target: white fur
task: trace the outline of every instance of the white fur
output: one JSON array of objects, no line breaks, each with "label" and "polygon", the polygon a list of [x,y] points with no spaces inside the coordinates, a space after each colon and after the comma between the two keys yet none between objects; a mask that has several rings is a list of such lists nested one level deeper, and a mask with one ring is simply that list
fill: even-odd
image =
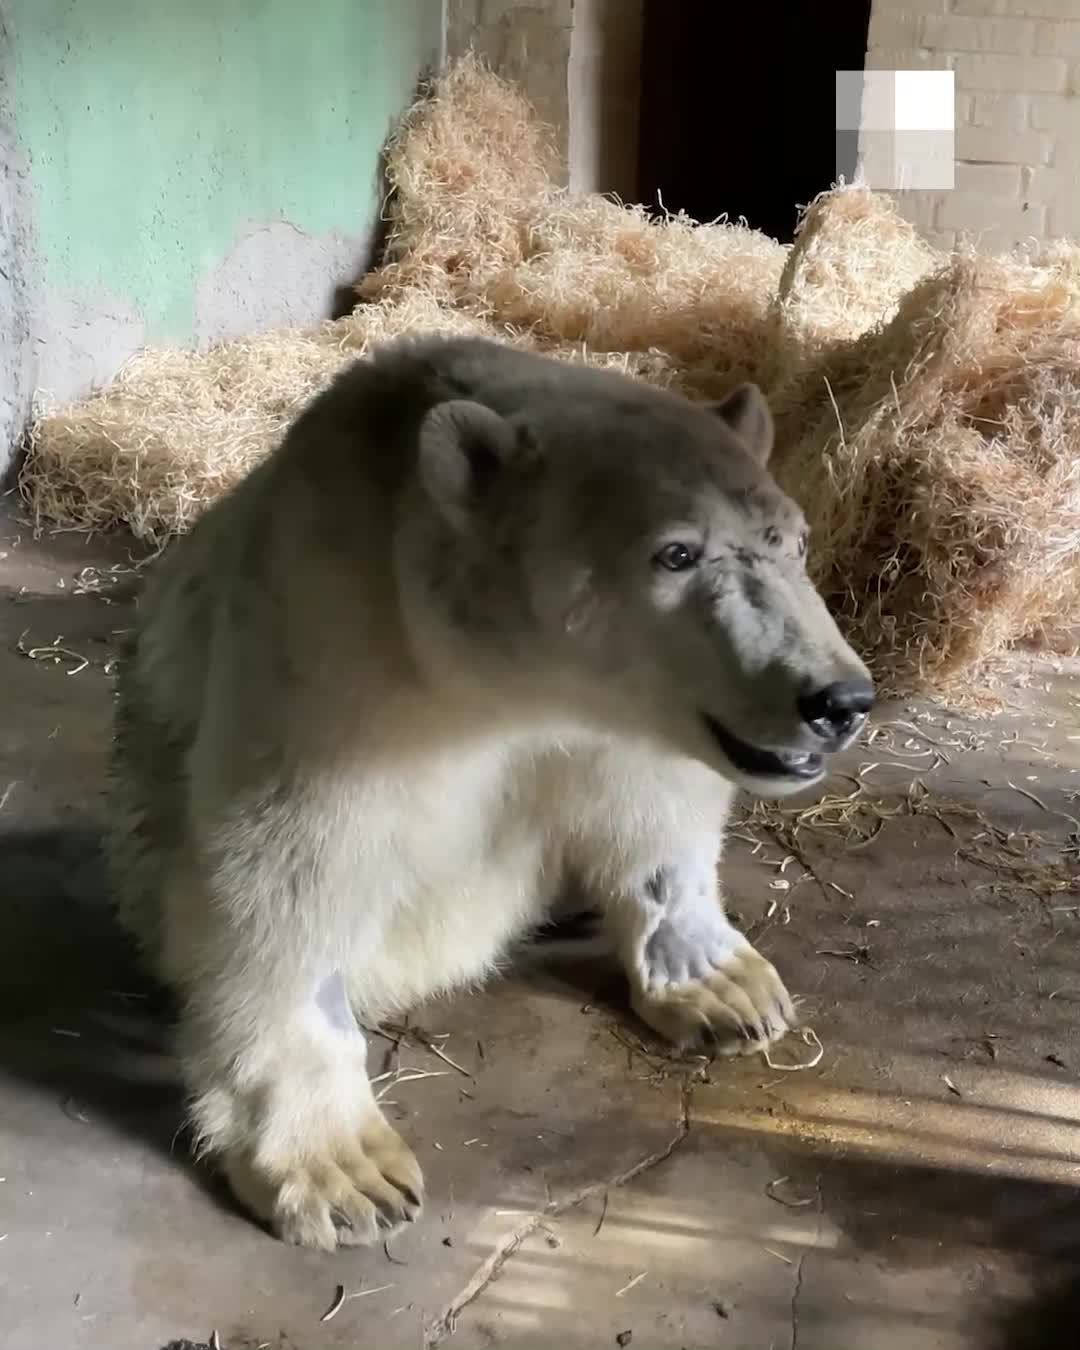
[{"label": "white fur", "polygon": [[[195,1121],[208,1147],[225,1156],[227,1172],[239,1197],[292,1241],[324,1246],[376,1236],[372,1188],[385,1197],[379,1160],[420,1195],[419,1172],[404,1145],[382,1120],[366,1078],[363,1035],[334,1028],[315,1003],[320,986],[341,968],[357,1015],[368,1025],[432,994],[486,978],[512,941],[548,916],[568,875],[580,879],[589,895],[603,903],[612,939],[630,978],[633,1005],[641,1017],[678,1044],[711,1030],[726,1049],[753,1049],[781,1034],[792,1011],[777,977],[724,919],[714,877],[731,786],[696,761],[560,728],[532,732],[515,743],[480,729],[472,740],[458,722],[452,748],[409,757],[405,773],[388,757],[384,773],[332,774],[312,785],[304,818],[319,825],[307,834],[295,818],[270,817],[266,840],[245,838],[239,871],[222,862],[209,887],[192,876],[167,893],[162,968],[189,996],[184,1048],[195,1093]],[[647,944],[662,920],[693,951],[710,953],[710,969],[683,972],[650,969]],[[299,908],[280,875],[280,850],[271,843],[287,832],[319,882]],[[660,905],[647,894],[648,879],[662,866],[693,882],[674,905]],[[207,856],[235,856],[227,837],[207,840]],[[330,1223],[331,1208],[351,1215],[351,1229]],[[380,1156],[363,1142],[373,1133],[385,1140]],[[390,1219],[411,1216],[405,1204]],[[369,757],[356,745],[356,764]]]}]

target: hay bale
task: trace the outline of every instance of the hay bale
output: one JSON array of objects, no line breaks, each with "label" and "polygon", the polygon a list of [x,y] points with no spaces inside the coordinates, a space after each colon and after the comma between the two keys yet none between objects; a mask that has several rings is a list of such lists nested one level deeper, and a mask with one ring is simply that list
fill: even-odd
[{"label": "hay bale", "polygon": [[36,524],[103,531],[125,524],[136,537],[156,547],[189,529],[203,509],[247,474],[279,441],[289,423],[347,362],[365,356],[372,347],[408,333],[426,332],[478,337],[545,350],[561,359],[614,368],[664,387],[678,383],[679,370],[659,352],[593,353],[577,344],[545,345],[528,332],[518,332],[441,303],[427,290],[410,288],[380,302],[363,304],[344,318],[304,330],[282,330],[218,344],[202,352],[149,348],[132,359],[106,388],[64,408],[37,411],[19,484]]},{"label": "hay bale", "polygon": [[787,251],[781,245],[744,225],[723,223],[700,225],[681,214],[654,219],[642,207],[627,207],[601,196],[564,196],[553,199],[528,222],[528,258],[486,279],[481,302],[485,310],[511,326],[531,330],[548,341],[582,343],[595,352],[659,351],[684,370],[686,391],[707,396],[722,394],[740,379],[759,377],[769,357],[768,313]]},{"label": "hay bale", "polygon": [[804,373],[830,349],[855,340],[868,331],[891,320],[904,296],[947,258],[924,241],[912,225],[901,217],[893,200],[858,184],[839,185],[819,194],[800,216],[795,238],[778,283],[771,314],[774,323],[772,365],[767,380],[778,417],[789,407],[798,413]]},{"label": "hay bale", "polygon": [[887,690],[946,689],[970,677],[1010,643],[1068,625],[1080,612],[1080,288],[1075,284],[1077,256],[1072,251],[1035,267],[1020,260],[958,255],[906,295],[891,322],[823,355],[809,376],[800,414],[805,433],[777,458],[776,476],[803,505],[815,531],[811,568],[842,624]]},{"label": "hay bale", "polygon": [[307,332],[279,332],[222,344],[203,353],[151,348],[134,357],[106,388],[70,406],[36,416],[19,484],[37,523],[105,530],[125,522],[137,537],[155,545],[189,528],[203,508],[247,473],[275,441],[283,424],[319,389],[339,363],[332,350]]},{"label": "hay bale", "polygon": [[359,305],[352,313],[317,330],[322,341],[338,345],[346,356],[353,358],[366,355],[372,347],[411,333],[426,332],[465,337],[486,337],[496,340],[515,341],[516,336],[479,317],[442,303],[427,290],[411,288],[377,302]]},{"label": "hay bale", "polygon": [[363,300],[419,291],[515,330],[531,331],[540,344],[579,343],[598,353],[660,352],[684,370],[683,388],[706,397],[721,394],[740,379],[759,376],[769,353],[768,313],[788,250],[743,224],[700,225],[682,214],[659,218],[596,194],[573,195],[557,185],[550,136],[519,92],[470,56],[435,82],[427,97],[411,111],[387,154],[388,177],[393,189],[385,264],[356,287]]},{"label": "hay bale", "polygon": [[305,330],[281,330],[218,344],[202,352],[151,348],[134,357],[105,389],[62,409],[38,412],[33,422],[19,484],[37,523],[104,531],[125,523],[139,539],[156,546],[189,528],[203,509],[252,469],[278,441],[289,422],[347,361],[364,355],[370,346],[409,331],[426,330],[470,335],[489,334],[488,324],[454,310],[442,308],[427,294],[418,293],[362,307],[346,318]]},{"label": "hay bale", "polygon": [[473,300],[485,277],[520,262],[528,250],[524,222],[551,193],[557,164],[552,133],[537,117],[522,91],[494,74],[470,53],[437,79],[406,115],[386,148],[385,165],[390,192],[388,241],[381,267],[357,286],[361,299],[380,299],[405,289],[425,291],[443,300]]},{"label": "hay bale", "polygon": [[892,198],[859,184],[841,184],[819,194],[803,212],[777,288],[776,303],[788,327],[799,335],[801,347],[815,353],[839,341],[850,341],[893,317],[903,297],[946,258],[921,238],[913,226],[901,217]]}]

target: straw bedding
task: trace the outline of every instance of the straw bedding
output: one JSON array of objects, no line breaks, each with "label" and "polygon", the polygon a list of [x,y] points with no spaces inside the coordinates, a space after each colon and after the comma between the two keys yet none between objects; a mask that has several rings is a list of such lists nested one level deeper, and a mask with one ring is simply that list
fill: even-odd
[{"label": "straw bedding", "polygon": [[419,291],[397,303],[373,304],[346,318],[308,329],[280,330],[216,345],[201,353],[150,347],[133,358],[107,387],[69,407],[42,414],[34,423],[20,483],[38,524],[104,530],[124,523],[141,539],[156,547],[186,530],[209,503],[243,477],[278,441],[286,425],[344,364],[364,354],[371,344],[408,332],[434,328],[464,334],[488,333],[488,325],[443,307]]},{"label": "straw bedding", "polygon": [[802,503],[815,530],[812,570],[843,624],[888,689],[954,688],[1010,644],[1027,637],[1054,637],[1080,618],[1080,294],[1070,276],[1076,258],[1063,252],[1057,264],[1035,268],[1015,260],[958,254],[909,291],[888,323],[821,355],[805,379],[803,401],[783,417],[784,439],[773,468],[782,484]]},{"label": "straw bedding", "polygon": [[305,330],[280,330],[198,352],[146,350],[104,390],[67,408],[41,411],[33,427],[21,485],[39,523],[103,529],[123,523],[154,544],[188,528],[200,511],[268,452],[296,411],[346,362],[398,333],[421,331],[474,333],[610,367],[696,397],[718,397],[740,379],[755,378],[769,390],[778,418],[777,476],[805,508],[814,531],[813,569],[842,622],[887,689],[955,688],[1012,642],[1062,631],[1080,617],[1080,247],[1057,243],[1027,257],[941,256],[921,241],[888,200],[858,186],[834,188],[809,206],[790,250],[738,223],[697,224],[679,215],[656,217],[598,196],[575,196],[553,184],[550,138],[517,90],[467,58],[452,68],[407,115],[388,150],[389,236],[383,264],[360,283],[357,309],[344,319]]}]

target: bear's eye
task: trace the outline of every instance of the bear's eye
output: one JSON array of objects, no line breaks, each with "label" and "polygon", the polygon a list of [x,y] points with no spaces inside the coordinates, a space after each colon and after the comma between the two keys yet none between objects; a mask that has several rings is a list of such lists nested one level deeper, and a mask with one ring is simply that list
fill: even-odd
[{"label": "bear's eye", "polygon": [[801,534],[798,541],[798,556],[804,560],[807,555],[809,543],[809,530],[804,530]]},{"label": "bear's eye", "polygon": [[654,555],[654,562],[669,571],[674,572],[685,571],[695,567],[700,558],[700,550],[696,550],[683,543],[674,542],[666,545]]}]

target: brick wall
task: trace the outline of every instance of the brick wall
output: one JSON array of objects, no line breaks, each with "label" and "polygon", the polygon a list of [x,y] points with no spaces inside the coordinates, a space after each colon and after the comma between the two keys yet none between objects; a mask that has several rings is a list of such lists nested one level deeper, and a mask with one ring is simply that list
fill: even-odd
[{"label": "brick wall", "polygon": [[1080,0],[874,0],[869,33],[867,69],[953,69],[956,83],[955,188],[947,192],[898,193],[899,209],[935,242],[949,247],[960,233],[977,235],[986,249],[1003,249],[1029,238],[1046,239],[1080,235]]}]

